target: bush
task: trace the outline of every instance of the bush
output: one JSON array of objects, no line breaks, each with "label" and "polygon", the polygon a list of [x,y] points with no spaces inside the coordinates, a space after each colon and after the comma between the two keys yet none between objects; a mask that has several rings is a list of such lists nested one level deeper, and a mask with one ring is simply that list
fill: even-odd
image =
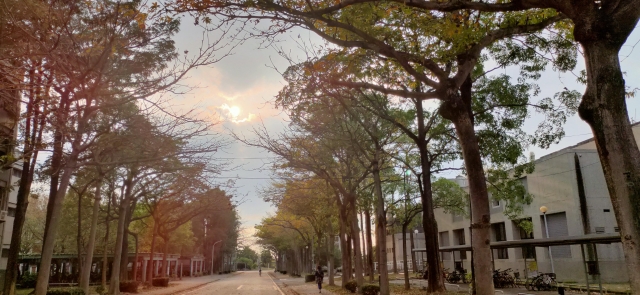
[{"label": "bush", "polygon": [[18,284],[19,284],[21,288],[35,288],[36,283],[37,279],[37,274],[33,273],[29,273],[24,275],[18,279]]},{"label": "bush", "polygon": [[365,295],[378,295],[380,291],[380,287],[376,285],[364,285],[362,288],[362,294]]},{"label": "bush", "polygon": [[161,287],[168,287],[169,282],[169,278],[165,277],[160,277],[158,278],[153,278],[152,282],[152,286]]},{"label": "bush", "polygon": [[306,274],[308,275],[305,275],[305,282],[311,282],[315,281],[315,275],[310,274]]},{"label": "bush", "polygon": [[280,271],[281,274],[286,275],[287,273],[286,269],[285,271]]},{"label": "bush", "polygon": [[119,287],[120,291],[120,292],[137,293],[139,284],[137,281],[123,281],[122,283],[121,281]]},{"label": "bush", "polygon": [[63,289],[49,289],[46,294],[49,295],[84,295],[84,293],[82,289],[76,288],[67,288]]},{"label": "bush", "polygon": [[101,285],[100,285],[98,286],[97,286],[95,290],[96,290],[97,293],[101,295],[103,294],[107,294],[107,288],[106,288]]},{"label": "bush", "polygon": [[345,285],[345,289],[349,290],[352,293],[356,293],[357,289],[357,285],[356,281],[352,281],[354,280],[347,282]]}]

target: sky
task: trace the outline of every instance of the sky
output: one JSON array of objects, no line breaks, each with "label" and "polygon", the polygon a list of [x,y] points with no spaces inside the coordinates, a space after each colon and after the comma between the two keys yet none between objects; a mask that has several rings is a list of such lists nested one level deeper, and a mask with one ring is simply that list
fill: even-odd
[{"label": "sky", "polygon": [[[231,132],[250,138],[252,129],[264,125],[267,131],[274,135],[282,131],[287,123],[287,116],[273,106],[274,97],[285,84],[280,74],[290,63],[280,56],[276,47],[264,48],[259,40],[249,40],[234,49],[232,54],[213,65],[193,70],[183,83],[197,88],[192,91],[172,98],[172,103],[186,109],[194,108],[221,122],[214,131],[231,140]],[[260,189],[268,186],[271,174],[269,169],[273,156],[263,150],[246,146],[238,142],[231,141],[225,149],[214,155],[229,164],[230,168],[216,177],[216,181],[222,184],[234,179],[235,187],[232,191],[239,201],[238,210],[241,217],[244,237],[243,244],[251,244],[254,226],[276,210],[261,199]],[[626,45],[622,48],[620,56],[626,82],[630,89],[640,87],[640,49],[634,47],[640,40],[640,30],[636,30],[629,38]],[[592,137],[590,127],[575,115],[568,119],[564,127],[566,136],[558,143],[545,150],[538,148],[530,148],[537,158]],[[584,86],[578,84],[573,74],[561,74],[549,71],[537,82],[541,88],[540,98],[551,96],[565,87],[583,92]],[[281,35],[277,47],[292,53],[295,58],[305,57],[298,45],[302,39],[319,42],[318,38],[309,32],[298,30]],[[202,30],[187,21],[183,21],[182,29],[175,38],[178,47],[182,50],[197,51],[202,37]],[[627,99],[629,114],[633,122],[640,121],[640,103],[636,97]],[[534,115],[525,122],[525,131],[533,132],[542,118]],[[585,67],[580,56],[577,72]],[[513,69],[504,69],[506,73],[518,73]],[[456,177],[455,173],[444,177]]]}]

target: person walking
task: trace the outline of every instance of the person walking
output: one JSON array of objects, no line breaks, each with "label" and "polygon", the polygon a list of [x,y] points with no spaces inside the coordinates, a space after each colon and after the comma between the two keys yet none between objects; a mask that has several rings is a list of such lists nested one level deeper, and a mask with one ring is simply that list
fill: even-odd
[{"label": "person walking", "polygon": [[324,274],[320,265],[318,265],[315,271],[315,278],[316,282],[318,285],[319,293],[321,293]]}]

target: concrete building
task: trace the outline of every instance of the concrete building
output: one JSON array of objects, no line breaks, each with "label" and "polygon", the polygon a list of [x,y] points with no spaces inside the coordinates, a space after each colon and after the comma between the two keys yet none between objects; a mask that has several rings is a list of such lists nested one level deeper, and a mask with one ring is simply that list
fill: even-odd
[{"label": "concrete building", "polygon": [[[413,261],[410,236],[413,235],[414,245],[414,249],[424,249],[426,246],[424,232],[420,229],[412,229],[407,231],[406,236],[406,252],[407,256],[403,258],[402,239],[402,233],[389,234],[386,236],[387,256],[387,263],[389,272],[393,270],[393,242],[392,238],[395,239],[396,258],[398,271],[403,271],[403,261],[407,260],[409,269],[412,270],[412,265]],[[421,260],[421,255],[416,254],[415,256],[417,269],[423,269],[425,261]]]},{"label": "concrete building", "polygon": [[21,85],[20,76],[16,74],[15,67],[5,61],[0,61],[0,239],[1,243],[0,262],[0,288],[3,284],[7,265],[7,261],[13,226],[13,222],[16,210],[18,180],[20,179],[22,162],[10,163],[7,156],[15,156],[14,151],[16,144],[18,124],[20,109],[19,91],[18,86]]},{"label": "concrete building", "polygon": [[[525,208],[522,217],[531,221],[534,230],[529,234],[518,226],[516,221],[509,220],[503,213],[505,203],[495,200],[491,200],[491,242],[539,238],[546,238],[544,215],[540,211],[541,205],[548,208],[546,215],[549,237],[578,236],[589,234],[615,233],[619,231],[594,141],[590,139],[542,157],[535,161],[535,172],[521,178],[522,184],[533,197],[533,203]],[[495,269],[511,269],[522,274],[533,275],[539,272],[551,272],[553,267],[559,281],[584,282],[584,276],[580,245],[551,247],[551,261],[548,248],[531,248],[493,249]],[[470,245],[470,222],[466,217],[446,214],[439,208],[436,213],[439,229],[439,240],[440,246]],[[602,282],[627,282],[628,278],[621,244],[598,245],[597,253]],[[443,266],[451,270],[460,268],[470,270],[470,253],[460,252],[442,254]],[[468,186],[466,179],[460,177],[454,180],[463,188]],[[635,124],[632,129],[636,138],[640,138],[640,124]],[[594,251],[588,251],[586,260],[593,260]],[[525,268],[525,256],[528,261]]]}]

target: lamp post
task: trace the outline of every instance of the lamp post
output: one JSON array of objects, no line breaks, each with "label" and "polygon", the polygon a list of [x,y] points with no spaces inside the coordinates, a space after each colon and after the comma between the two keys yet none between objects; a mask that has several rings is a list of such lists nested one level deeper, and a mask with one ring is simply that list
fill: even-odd
[{"label": "lamp post", "polygon": [[[547,240],[549,237],[549,233],[547,220],[546,215],[547,210],[548,212],[548,208],[545,206],[541,206],[539,210],[543,213],[545,226],[546,236]],[[550,246],[548,246],[549,255],[551,264],[551,267],[552,273],[555,273],[554,265],[553,260],[552,254]]]},{"label": "lamp post", "polygon": [[214,253],[215,245],[223,240],[218,240],[220,241],[215,242],[212,247],[212,255],[211,270],[211,274],[214,275],[214,270],[213,272],[214,266]]}]

